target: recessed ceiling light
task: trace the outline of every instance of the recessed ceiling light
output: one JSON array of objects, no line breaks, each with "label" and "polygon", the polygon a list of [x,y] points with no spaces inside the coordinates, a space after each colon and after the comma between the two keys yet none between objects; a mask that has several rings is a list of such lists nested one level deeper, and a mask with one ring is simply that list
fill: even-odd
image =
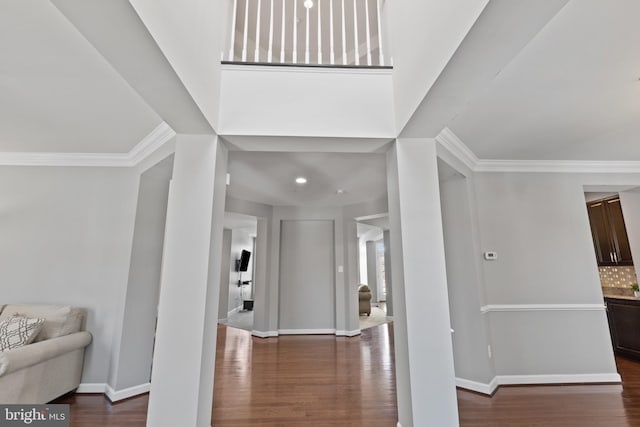
[{"label": "recessed ceiling light", "polygon": [[345,193],[346,191],[343,189],[337,189],[336,192],[336,194],[341,195]]},{"label": "recessed ceiling light", "polygon": [[314,4],[312,0],[305,0],[304,3],[304,7],[308,9],[312,8]]},{"label": "recessed ceiling light", "polygon": [[295,180],[295,182],[299,184],[303,184],[307,183],[307,179],[304,177],[297,177]]}]

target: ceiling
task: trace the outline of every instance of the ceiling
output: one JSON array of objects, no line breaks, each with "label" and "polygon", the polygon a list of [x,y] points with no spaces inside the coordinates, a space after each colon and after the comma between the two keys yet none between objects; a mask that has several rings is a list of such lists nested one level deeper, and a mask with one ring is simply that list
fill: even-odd
[{"label": "ceiling", "polygon": [[[229,155],[228,171],[232,177],[226,193],[235,198],[278,206],[343,206],[377,199],[386,196],[386,162],[384,154],[370,153],[300,153],[231,151]],[[308,181],[305,185],[295,184],[295,177],[305,176]],[[343,194],[336,194],[337,189],[346,190]]]},{"label": "ceiling", "polygon": [[0,51],[2,55],[0,66],[0,152],[127,153],[162,121],[159,117],[48,0],[4,0],[0,17]]},{"label": "ceiling", "polygon": [[640,55],[637,50],[640,43],[640,3],[636,0],[572,0],[500,71],[486,87],[458,111],[447,126],[481,159],[548,160],[640,160]]}]

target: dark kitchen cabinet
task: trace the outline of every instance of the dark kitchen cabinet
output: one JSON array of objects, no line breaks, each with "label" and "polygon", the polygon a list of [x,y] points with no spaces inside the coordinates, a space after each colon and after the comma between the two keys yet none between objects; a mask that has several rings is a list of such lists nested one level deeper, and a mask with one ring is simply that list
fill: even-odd
[{"label": "dark kitchen cabinet", "polygon": [[587,206],[594,246],[599,267],[600,266],[628,266],[633,265],[633,263],[621,206],[619,196],[587,203]]},{"label": "dark kitchen cabinet", "polygon": [[614,350],[616,354],[640,360],[640,301],[631,299],[605,298],[606,311]]}]

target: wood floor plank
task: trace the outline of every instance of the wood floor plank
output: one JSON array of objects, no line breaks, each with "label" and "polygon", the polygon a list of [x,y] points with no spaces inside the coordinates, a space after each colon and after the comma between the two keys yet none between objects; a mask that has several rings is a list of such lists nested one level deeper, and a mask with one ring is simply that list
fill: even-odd
[{"label": "wood floor plank", "polygon": [[[346,338],[330,336],[286,336],[264,339],[252,337],[247,331],[219,326],[218,335],[212,426],[365,426],[396,427],[397,417],[393,348],[393,324],[388,324],[365,330],[360,337]],[[618,370],[623,379],[623,385],[517,386],[500,388],[492,398],[462,390],[457,391],[461,426],[466,427],[586,427],[607,427],[640,426],[640,363],[617,357]],[[77,395],[65,397],[55,403],[71,403],[71,427],[103,426],[116,427],[145,426],[148,396],[144,395],[113,404],[101,395]]]}]

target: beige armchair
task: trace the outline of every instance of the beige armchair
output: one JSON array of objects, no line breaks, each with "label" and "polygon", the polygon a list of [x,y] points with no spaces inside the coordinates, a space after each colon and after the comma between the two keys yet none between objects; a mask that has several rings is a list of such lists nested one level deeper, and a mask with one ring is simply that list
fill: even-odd
[{"label": "beige armchair", "polygon": [[371,302],[372,294],[370,288],[365,284],[361,284],[358,289],[359,305],[359,314],[366,314],[368,317],[371,313]]}]

